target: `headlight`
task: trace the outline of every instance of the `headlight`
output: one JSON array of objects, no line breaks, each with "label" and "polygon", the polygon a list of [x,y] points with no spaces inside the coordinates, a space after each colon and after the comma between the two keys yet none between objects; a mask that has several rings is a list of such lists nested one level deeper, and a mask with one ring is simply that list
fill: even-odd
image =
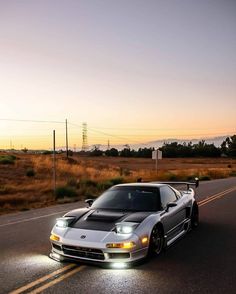
[{"label": "headlight", "polygon": [[64,217],[62,218],[58,218],[56,221],[56,226],[61,228],[65,228],[69,226],[75,218],[73,217]]},{"label": "headlight", "polygon": [[119,234],[129,234],[133,233],[133,232],[139,224],[137,223],[128,222],[124,222],[122,223],[117,223],[116,226],[116,232]]}]

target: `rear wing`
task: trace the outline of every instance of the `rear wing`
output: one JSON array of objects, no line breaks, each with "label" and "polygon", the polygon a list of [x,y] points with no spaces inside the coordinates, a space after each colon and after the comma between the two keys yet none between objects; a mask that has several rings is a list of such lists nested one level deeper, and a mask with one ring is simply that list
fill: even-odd
[{"label": "rear wing", "polygon": [[[199,185],[199,180],[200,179],[196,178],[195,177],[194,182],[180,181],[174,181],[166,182],[154,181],[150,183],[154,183],[163,184],[174,185],[185,185],[187,186],[187,190],[189,190],[190,186],[195,186],[197,188]],[[140,178],[136,181],[141,182],[142,182],[142,179]]]}]

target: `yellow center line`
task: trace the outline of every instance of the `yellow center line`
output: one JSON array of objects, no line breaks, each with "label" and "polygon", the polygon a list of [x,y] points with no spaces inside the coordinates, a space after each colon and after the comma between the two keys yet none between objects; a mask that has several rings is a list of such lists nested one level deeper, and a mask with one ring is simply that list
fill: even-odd
[{"label": "yellow center line", "polygon": [[15,290],[9,293],[10,294],[18,294],[23,292],[45,281],[61,273],[65,272],[65,271],[75,267],[77,265],[73,264],[70,264],[49,274],[42,277],[30,283]]},{"label": "yellow center line", "polygon": [[220,198],[231,192],[234,192],[232,191],[236,190],[236,186],[234,187],[233,187],[229,189],[213,195],[209,197],[198,202],[199,207],[204,205],[210,202]]},{"label": "yellow center line", "polygon": [[233,187],[224,191],[222,191],[218,193],[208,197],[198,202],[200,204],[201,204],[210,200],[214,198],[221,197],[219,196],[226,194],[224,193],[228,193],[235,189],[235,187]]},{"label": "yellow center line", "polygon": [[85,268],[87,266],[82,266],[78,267],[67,273],[57,278],[52,281],[47,283],[40,287],[28,293],[31,294],[35,294],[40,293],[46,289],[53,286],[54,285],[58,283],[71,276]]},{"label": "yellow center line", "polygon": [[232,187],[228,189],[220,192],[216,194],[211,195],[213,196],[208,196],[208,197],[198,202],[199,203],[201,204],[202,203],[211,199],[212,198],[214,198],[220,196],[222,194],[227,193],[225,192],[230,192],[231,190],[235,188],[236,187]]}]

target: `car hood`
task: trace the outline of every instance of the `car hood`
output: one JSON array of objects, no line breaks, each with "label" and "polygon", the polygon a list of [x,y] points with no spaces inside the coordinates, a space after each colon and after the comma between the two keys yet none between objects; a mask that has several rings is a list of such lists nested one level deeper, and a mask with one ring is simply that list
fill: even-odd
[{"label": "car hood", "polygon": [[95,210],[91,209],[85,213],[76,220],[70,227],[84,230],[105,231],[111,231],[115,228],[115,224],[117,223],[124,222],[135,222],[140,223],[148,216],[154,212],[141,212],[119,211],[109,210],[97,209]]}]

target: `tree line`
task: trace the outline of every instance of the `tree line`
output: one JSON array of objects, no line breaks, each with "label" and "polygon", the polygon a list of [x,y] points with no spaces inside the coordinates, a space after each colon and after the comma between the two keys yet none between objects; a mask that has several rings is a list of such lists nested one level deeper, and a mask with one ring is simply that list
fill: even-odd
[{"label": "tree line", "polygon": [[[202,140],[195,144],[192,144],[192,142],[186,143],[187,142],[181,143],[176,142],[166,143],[158,150],[162,150],[163,157],[167,158],[188,157],[218,157],[223,156],[232,157],[236,157],[236,135],[226,138],[218,148],[213,144],[209,144]],[[99,146],[95,146],[91,151],[86,152],[87,155],[94,156],[107,156],[118,157],[118,156],[122,157],[151,158],[154,148],[140,148],[137,150],[132,149],[126,145],[125,148],[119,151],[118,149],[114,148],[104,151],[100,150]]]}]

